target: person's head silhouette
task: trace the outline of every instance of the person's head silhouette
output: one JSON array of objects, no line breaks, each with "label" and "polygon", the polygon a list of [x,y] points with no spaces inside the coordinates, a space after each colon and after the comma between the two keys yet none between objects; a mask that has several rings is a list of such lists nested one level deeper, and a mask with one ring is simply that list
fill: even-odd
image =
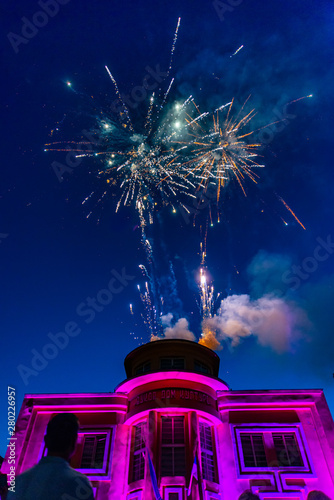
[{"label": "person's head silhouette", "polygon": [[320,491],[314,490],[310,492],[307,497],[307,500],[331,500],[329,497],[322,492]]},{"label": "person's head silhouette", "polygon": [[75,449],[79,426],[78,418],[73,413],[61,413],[54,416],[49,422],[47,426],[47,431],[45,437],[44,436],[46,446],[48,450],[48,456],[57,456],[69,460]]},{"label": "person's head silhouette", "polygon": [[241,494],[238,500],[260,500],[259,496],[258,496],[254,494],[250,491],[248,490]]}]

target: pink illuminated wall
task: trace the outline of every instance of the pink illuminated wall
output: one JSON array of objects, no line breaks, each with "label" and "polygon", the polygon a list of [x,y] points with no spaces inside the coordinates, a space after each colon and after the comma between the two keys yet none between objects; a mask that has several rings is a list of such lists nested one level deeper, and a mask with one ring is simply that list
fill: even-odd
[{"label": "pink illuminated wall", "polygon": [[[306,499],[312,490],[319,490],[334,500],[334,425],[322,390],[256,391],[231,391],[226,384],[214,375],[184,371],[159,372],[130,377],[119,385],[114,393],[39,395],[26,395],[18,418],[16,429],[16,473],[20,473],[38,462],[45,452],[43,439],[47,423],[53,414],[65,411],[75,413],[81,421],[77,451],[71,464],[89,477],[95,490],[96,500],[154,500],[146,448],[150,454],[157,476],[160,494],[164,500],[237,500],[244,491],[250,490],[263,500]],[[162,426],[167,416],[171,422],[183,422],[185,461],[185,473],[180,476],[162,474]],[[103,447],[103,459],[98,467],[81,467],[80,462],[87,438],[99,440]],[[134,438],[135,426],[142,423],[145,434],[144,471],[134,480],[134,464],[142,460],[135,456]],[[203,480],[193,479],[190,497],[186,495],[190,480],[195,453],[198,461],[198,471]],[[8,452],[2,468],[3,473],[9,473]],[[132,370],[132,357],[128,363],[128,371]],[[139,353],[144,360],[145,351],[141,349]],[[206,439],[200,432],[206,432]],[[199,351],[204,356],[207,351]],[[254,451],[256,445],[260,451]]]}]

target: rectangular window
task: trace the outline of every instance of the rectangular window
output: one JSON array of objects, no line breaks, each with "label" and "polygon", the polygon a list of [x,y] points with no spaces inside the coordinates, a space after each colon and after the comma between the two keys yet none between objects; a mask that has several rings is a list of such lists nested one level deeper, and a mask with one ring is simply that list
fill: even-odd
[{"label": "rectangular window", "polygon": [[243,433],[240,435],[241,439],[241,443],[245,467],[267,467],[267,462],[264,444],[263,439],[263,435],[259,433],[257,434],[245,434]]},{"label": "rectangular window", "polygon": [[184,358],[172,357],[169,357],[165,358],[161,358],[160,363],[160,368],[162,371],[167,370],[183,370],[184,368]]},{"label": "rectangular window", "polygon": [[143,363],[137,366],[136,371],[135,370],[136,375],[138,375],[150,372],[151,370],[151,363],[149,362],[145,362],[147,363]]},{"label": "rectangular window", "polygon": [[278,462],[278,466],[303,466],[303,464],[295,434],[293,433],[287,433],[283,434],[277,433],[273,433],[273,440],[277,458]]},{"label": "rectangular window", "polygon": [[203,422],[199,422],[200,438],[201,456],[201,460],[203,479],[205,479],[214,482],[216,481],[216,475],[215,464],[213,443],[212,436],[212,430],[211,426]]},{"label": "rectangular window", "polygon": [[254,428],[250,429],[240,428],[236,430],[241,469],[260,468],[267,468],[271,470],[286,469],[293,467],[299,467],[308,470],[309,466],[306,454],[306,448],[303,443],[300,429],[296,426],[292,426],[265,428],[258,427],[256,432]]},{"label": "rectangular window", "polygon": [[164,496],[164,500],[182,500],[183,498],[183,488],[181,487],[166,487],[165,489]]},{"label": "rectangular window", "polygon": [[75,451],[70,461],[70,466],[82,473],[87,475],[90,480],[102,480],[110,478],[112,458],[114,442],[114,437],[113,426],[109,427],[103,427],[93,428],[89,426],[79,429],[77,442]]},{"label": "rectangular window", "polygon": [[145,422],[142,422],[135,426],[134,427],[133,450],[132,475],[131,481],[136,481],[144,478],[145,464],[145,445],[144,436],[145,426]]},{"label": "rectangular window", "polygon": [[85,435],[84,440],[83,449],[81,459],[80,468],[85,469],[102,469],[104,465],[104,457],[106,442],[107,434],[99,434],[95,435]]},{"label": "rectangular window", "polygon": [[209,374],[210,372],[210,368],[206,365],[196,360],[194,362],[194,370],[201,373]]},{"label": "rectangular window", "polygon": [[173,416],[169,417],[161,417],[161,476],[185,476],[185,444],[184,421],[184,416]]}]

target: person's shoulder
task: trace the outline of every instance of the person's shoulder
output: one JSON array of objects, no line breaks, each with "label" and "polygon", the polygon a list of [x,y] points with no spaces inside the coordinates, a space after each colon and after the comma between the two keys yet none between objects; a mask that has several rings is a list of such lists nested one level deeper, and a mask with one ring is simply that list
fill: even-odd
[{"label": "person's shoulder", "polygon": [[92,487],[88,478],[83,474],[70,467],[66,471],[66,482],[69,487],[70,483],[72,487],[68,489],[75,489],[75,498],[84,498],[88,500],[93,500],[94,496]]},{"label": "person's shoulder", "polygon": [[16,476],[15,480],[16,484],[19,483],[24,483],[24,482],[29,480],[29,478],[35,474],[38,470],[38,468],[39,464],[37,464],[32,467],[28,469]]},{"label": "person's shoulder", "polygon": [[52,472],[52,477],[56,480],[58,484],[64,491],[64,500],[82,499],[89,500],[94,500],[94,494],[89,479],[83,474],[69,466],[67,462],[63,460],[45,457],[37,464],[16,477],[15,492],[14,494],[8,496],[8,500],[11,499],[21,498],[20,495],[26,490],[26,486],[32,481],[34,481],[48,477]]},{"label": "person's shoulder", "polygon": [[15,486],[11,489],[10,487],[8,493],[7,500],[14,499],[18,498],[21,493],[25,491],[27,484],[38,474],[39,468],[39,462],[37,464],[19,474],[15,478]]},{"label": "person's shoulder", "polygon": [[81,479],[85,481],[89,482],[89,481],[86,475],[85,475],[73,468],[69,466],[67,470],[67,472],[68,476],[73,478],[74,479]]}]

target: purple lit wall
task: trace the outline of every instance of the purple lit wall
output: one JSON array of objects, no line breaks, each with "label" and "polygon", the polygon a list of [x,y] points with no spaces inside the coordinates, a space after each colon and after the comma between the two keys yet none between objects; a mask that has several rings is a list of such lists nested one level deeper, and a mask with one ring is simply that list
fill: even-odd
[{"label": "purple lit wall", "polygon": [[[311,491],[318,490],[334,499],[334,426],[322,390],[231,391],[225,383],[216,377],[215,368],[211,365],[211,373],[196,373],[189,367],[195,356],[208,353],[205,347],[196,345],[194,354],[186,354],[184,370],[170,370],[134,375],[142,355],[158,357],[154,350],[161,349],[164,341],[157,347],[139,350],[127,366],[128,378],[117,387],[114,393],[35,395],[26,395],[18,418],[16,432],[17,474],[34,465],[46,452],[43,439],[47,423],[53,414],[66,411],[75,413],[81,422],[77,450],[70,464],[88,476],[94,488],[96,499],[153,500],[154,496],[148,462],[147,452],[151,456],[157,477],[160,494],[164,500],[183,500],[187,498],[199,500],[237,500],[244,491],[250,490],[263,500],[276,499],[307,499]],[[91,466],[82,466],[86,439],[100,447],[100,458]],[[166,474],[163,455],[166,451],[174,468],[172,474]],[[188,345],[185,340],[172,347],[179,354]],[[190,475],[196,455],[198,480]],[[9,473],[8,452],[1,472]],[[181,459],[176,457],[184,457],[184,470],[179,476]],[[139,440],[137,433],[143,433]]]}]

